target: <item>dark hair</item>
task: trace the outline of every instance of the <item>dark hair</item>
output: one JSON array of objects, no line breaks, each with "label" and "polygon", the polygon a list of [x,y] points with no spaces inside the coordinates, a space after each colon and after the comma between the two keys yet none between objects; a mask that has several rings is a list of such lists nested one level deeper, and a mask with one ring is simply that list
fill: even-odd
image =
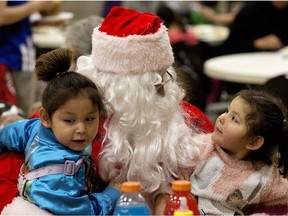
[{"label": "dark hair", "polygon": [[178,27],[179,27],[181,31],[186,32],[184,21],[184,18],[174,10],[171,8],[165,5],[159,4],[161,5],[157,8],[156,15],[158,16],[164,21],[164,25],[168,28],[170,28],[173,23],[176,23]]},{"label": "dark hair", "polygon": [[106,114],[103,103],[103,99],[99,93],[97,88],[93,81],[86,77],[78,73],[68,70],[75,61],[72,51],[66,48],[59,48],[44,54],[43,54],[37,59],[35,69],[35,73],[38,80],[46,81],[48,82],[42,96],[42,105],[46,110],[50,118],[56,110],[67,101],[72,98],[79,96],[84,96],[88,97],[91,101],[93,105],[97,106],[99,111],[100,115],[105,116]]},{"label": "dark hair", "polygon": [[246,89],[241,91],[235,96],[239,96],[245,100],[251,107],[252,112],[248,114],[246,118],[246,124],[249,131],[247,136],[251,135],[262,136],[264,139],[264,143],[262,147],[257,150],[252,152],[249,156],[253,162],[261,161],[269,165],[273,164],[273,156],[276,153],[278,161],[276,165],[278,167],[281,174],[286,175],[288,170],[288,133],[287,110],[280,99],[274,96],[267,92],[261,90],[251,89]]}]

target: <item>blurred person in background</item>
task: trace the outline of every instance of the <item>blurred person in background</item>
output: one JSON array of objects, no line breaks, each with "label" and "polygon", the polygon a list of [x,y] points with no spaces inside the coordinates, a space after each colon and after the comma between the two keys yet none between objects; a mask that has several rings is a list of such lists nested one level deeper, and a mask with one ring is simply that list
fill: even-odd
[{"label": "blurred person in background", "polygon": [[230,26],[230,24],[234,22],[235,17],[244,4],[243,2],[235,1],[230,2],[226,1],[202,1],[200,8],[199,6],[199,11],[206,22],[217,25],[221,25]]},{"label": "blurred person in background", "polygon": [[73,50],[76,58],[81,55],[87,55],[91,54],[92,48],[92,44],[91,39],[94,27],[96,27],[102,23],[103,19],[102,17],[94,15],[92,15],[76,21],[67,26],[66,31],[66,37],[65,44],[64,46]]},{"label": "blurred person in background", "polygon": [[55,4],[51,1],[0,1],[0,76],[5,78],[1,79],[1,88],[0,97],[1,99],[16,105],[20,107],[25,113],[29,113],[29,108],[33,102],[34,102],[38,99],[36,94],[39,92],[36,87],[41,85],[37,84],[36,80],[33,76],[33,71],[35,63],[35,49],[32,42],[32,29],[29,17],[32,13],[43,11],[48,11],[53,10]]},{"label": "blurred person in background", "polygon": [[254,2],[247,5],[238,13],[234,21],[231,25],[229,37],[227,39],[221,47],[219,47],[218,53],[214,53],[218,55],[236,53],[250,52],[261,51],[273,51],[278,50],[288,45],[288,29],[286,23],[288,19],[288,1],[260,1],[258,2]]}]

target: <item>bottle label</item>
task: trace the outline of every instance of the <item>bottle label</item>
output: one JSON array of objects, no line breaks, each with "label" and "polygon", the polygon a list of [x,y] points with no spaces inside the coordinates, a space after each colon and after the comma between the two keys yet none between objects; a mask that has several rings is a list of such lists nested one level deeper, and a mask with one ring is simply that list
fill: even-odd
[{"label": "bottle label", "polygon": [[148,206],[145,204],[132,204],[130,205],[116,205],[113,215],[115,216],[128,215],[150,215],[150,212]]}]

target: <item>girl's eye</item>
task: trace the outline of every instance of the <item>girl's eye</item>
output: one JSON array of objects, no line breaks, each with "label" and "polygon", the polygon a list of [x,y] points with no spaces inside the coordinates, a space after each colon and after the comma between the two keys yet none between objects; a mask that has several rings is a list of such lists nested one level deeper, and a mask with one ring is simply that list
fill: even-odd
[{"label": "girl's eye", "polygon": [[86,121],[90,122],[96,119],[93,117],[89,118],[86,118]]},{"label": "girl's eye", "polygon": [[67,123],[73,123],[75,121],[71,119],[65,119],[64,121]]},{"label": "girl's eye", "polygon": [[237,120],[233,115],[232,118],[231,118],[233,122],[236,122],[237,124]]}]

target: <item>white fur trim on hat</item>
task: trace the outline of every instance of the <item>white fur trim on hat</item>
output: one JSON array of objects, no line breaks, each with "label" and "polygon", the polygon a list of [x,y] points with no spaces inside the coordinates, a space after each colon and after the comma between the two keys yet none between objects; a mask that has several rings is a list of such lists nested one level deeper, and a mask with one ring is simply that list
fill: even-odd
[{"label": "white fur trim on hat", "polygon": [[130,35],[126,37],[119,37],[108,35],[104,32],[99,31],[99,27],[96,27],[93,32],[92,39],[92,57],[94,65],[99,71],[118,73],[133,73],[156,72],[165,71],[173,64],[174,60],[172,49],[167,31],[165,25],[161,24],[161,26],[157,32],[153,34],[141,35]]}]

